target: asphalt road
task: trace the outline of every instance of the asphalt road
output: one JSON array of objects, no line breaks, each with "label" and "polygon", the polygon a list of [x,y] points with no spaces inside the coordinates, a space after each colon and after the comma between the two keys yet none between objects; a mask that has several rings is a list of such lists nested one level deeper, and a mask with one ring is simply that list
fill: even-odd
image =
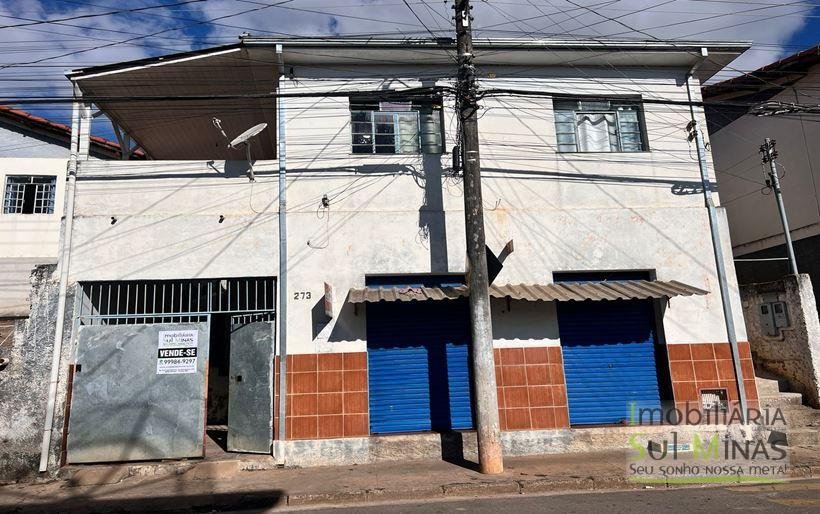
[{"label": "asphalt road", "polygon": [[667,490],[625,491],[542,496],[528,495],[497,498],[478,498],[470,500],[441,501],[433,500],[420,503],[412,503],[346,506],[337,508],[305,509],[309,512],[326,512],[335,514],[352,513],[392,513],[425,514],[459,512],[467,512],[471,514],[510,512],[517,514],[541,513],[550,511],[563,513],[592,512],[603,514],[628,513],[693,512],[775,512],[820,513],[820,479],[764,485],[753,485],[718,488],[694,488]]}]

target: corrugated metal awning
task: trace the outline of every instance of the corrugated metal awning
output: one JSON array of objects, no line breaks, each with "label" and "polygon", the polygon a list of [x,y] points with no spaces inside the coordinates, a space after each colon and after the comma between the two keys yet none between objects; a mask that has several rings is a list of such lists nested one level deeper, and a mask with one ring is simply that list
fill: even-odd
[{"label": "corrugated metal awning", "polygon": [[[571,282],[548,284],[511,284],[490,286],[490,296],[496,298],[509,298],[517,300],[538,301],[563,301],[648,299],[653,298],[670,298],[676,296],[706,295],[708,291],[676,281],[622,280],[624,281]],[[455,299],[468,296],[469,290],[466,285],[454,287],[382,287],[378,286],[350,289],[348,302],[353,303],[361,303],[407,301],[441,300]]]},{"label": "corrugated metal awning", "polygon": [[372,286],[359,289],[354,288],[350,290],[348,301],[351,303],[365,303],[405,301],[444,300],[455,299],[468,296],[469,291],[467,286],[448,287],[393,287]]}]

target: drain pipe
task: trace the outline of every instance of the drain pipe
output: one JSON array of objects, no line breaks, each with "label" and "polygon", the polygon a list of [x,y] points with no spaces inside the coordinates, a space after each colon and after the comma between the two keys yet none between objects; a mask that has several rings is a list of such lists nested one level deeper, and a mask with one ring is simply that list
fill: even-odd
[{"label": "drain pipe", "polygon": [[71,242],[72,236],[76,179],[81,133],[84,129],[87,108],[76,101],[73,103],[70,148],[70,152],[67,168],[68,179],[65,193],[66,197],[64,231],[59,257],[59,292],[53,350],[47,403],[42,437],[39,472],[44,472],[48,470],[49,453],[54,424],[57,390],[64,332],[67,286],[69,271]]},{"label": "drain pipe", "polygon": [[717,213],[712,194],[712,187],[708,169],[704,143],[694,109],[690,84],[695,72],[708,57],[708,48],[701,48],[701,58],[690,70],[686,77],[687,92],[689,103],[691,120],[690,125],[696,141],[698,159],[705,202],[708,213],[712,243],[727,335],[730,345],[738,392],[741,412],[740,417],[743,424],[747,424],[747,402],[732,310],[729,293],[725,263],[721,246]]},{"label": "drain pipe", "polygon": [[279,332],[279,393],[278,416],[278,445],[275,457],[279,463],[284,464],[284,442],[286,438],[287,357],[287,231],[286,214],[287,205],[286,190],[287,169],[286,152],[285,100],[282,96],[285,81],[285,71],[282,45],[277,43],[276,48],[279,72],[277,91],[277,116],[278,128],[277,132],[278,144],[278,192],[279,206],[278,211],[279,245],[278,309],[277,316]]}]

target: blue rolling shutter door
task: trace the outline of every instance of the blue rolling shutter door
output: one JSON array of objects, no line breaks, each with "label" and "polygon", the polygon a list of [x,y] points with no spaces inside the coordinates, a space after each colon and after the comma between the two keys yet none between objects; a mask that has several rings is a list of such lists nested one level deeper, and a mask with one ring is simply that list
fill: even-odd
[{"label": "blue rolling shutter door", "polygon": [[655,356],[654,314],[650,301],[642,300],[624,301],[559,302],[559,328],[564,361],[570,420],[572,425],[620,423],[629,419],[630,405],[633,401],[636,408],[660,408],[660,396]]},{"label": "blue rolling shutter door", "polygon": [[466,302],[459,300],[453,301],[402,302],[371,304],[367,306],[367,325],[370,417],[371,433],[387,433],[472,428],[472,420],[468,353],[469,331]]}]

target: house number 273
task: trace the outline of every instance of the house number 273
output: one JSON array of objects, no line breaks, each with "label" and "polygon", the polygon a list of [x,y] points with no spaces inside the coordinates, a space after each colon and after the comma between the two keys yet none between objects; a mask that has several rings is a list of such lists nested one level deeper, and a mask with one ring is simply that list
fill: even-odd
[{"label": "house number 273", "polygon": [[311,292],[309,291],[297,291],[299,292],[294,292],[293,300],[310,300],[311,298]]}]

